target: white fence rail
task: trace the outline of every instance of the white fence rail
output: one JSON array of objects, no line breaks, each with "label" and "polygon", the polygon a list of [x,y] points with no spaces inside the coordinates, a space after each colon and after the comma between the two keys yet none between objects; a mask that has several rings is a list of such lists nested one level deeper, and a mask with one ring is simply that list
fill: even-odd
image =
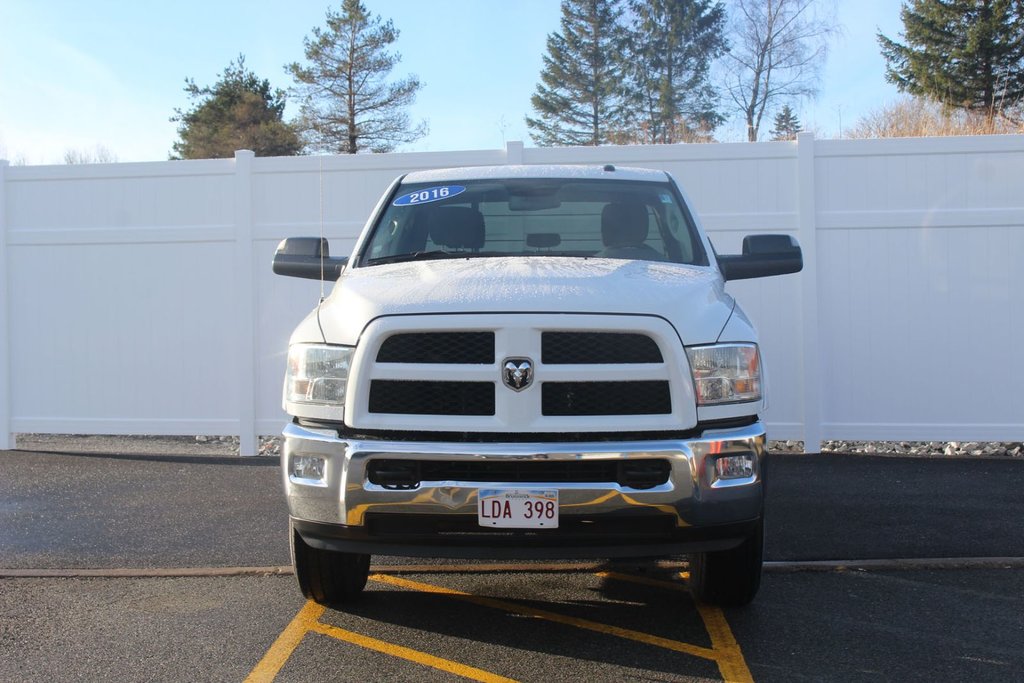
[{"label": "white fence rail", "polygon": [[277,433],[286,419],[278,405],[286,342],[291,329],[315,304],[320,284],[270,274],[271,252],[282,237],[319,233],[321,206],[333,254],[347,253],[380,193],[397,174],[422,168],[509,163],[609,163],[667,169],[684,185],[720,253],[737,252],[743,235],[760,231],[797,235],[806,253],[804,273],[729,285],[759,326],[770,375],[771,405],[766,417],[772,438],[806,439],[810,451],[823,439],[1024,440],[1024,136],[867,141],[820,141],[803,134],[797,143],[526,149],[518,142],[496,151],[257,159],[245,151],[228,160],[51,167],[0,167],[0,447],[13,447],[13,433],[238,434],[243,455],[256,452],[256,435]]}]

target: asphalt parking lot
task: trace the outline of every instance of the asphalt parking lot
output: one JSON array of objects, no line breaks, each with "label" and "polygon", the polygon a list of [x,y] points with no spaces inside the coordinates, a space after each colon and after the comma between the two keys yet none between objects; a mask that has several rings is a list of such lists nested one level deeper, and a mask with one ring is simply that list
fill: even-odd
[{"label": "asphalt parking lot", "polygon": [[725,611],[694,604],[686,588],[686,563],[479,563],[377,558],[364,600],[342,613],[303,601],[287,571],[286,515],[275,458],[242,459],[180,440],[115,453],[99,439],[68,443],[44,440],[26,445],[40,450],[0,452],[0,681],[376,680],[758,680],[1024,680],[1024,470],[1024,460],[942,460],[861,456],[774,456],[768,508],[767,570],[761,592],[751,607]]}]

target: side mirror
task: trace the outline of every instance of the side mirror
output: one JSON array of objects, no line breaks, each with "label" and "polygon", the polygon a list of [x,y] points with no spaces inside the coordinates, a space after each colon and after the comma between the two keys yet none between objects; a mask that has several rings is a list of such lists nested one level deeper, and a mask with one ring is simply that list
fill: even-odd
[{"label": "side mirror", "polygon": [[761,234],[744,237],[741,255],[733,255],[717,256],[719,268],[725,281],[755,278],[801,272],[803,266],[802,251],[796,240],[789,235],[773,234]]},{"label": "side mirror", "polygon": [[277,247],[272,264],[273,273],[280,275],[319,280],[337,280],[349,260],[343,257],[333,258],[329,257],[329,248],[327,239],[314,237],[296,237],[283,239]]}]

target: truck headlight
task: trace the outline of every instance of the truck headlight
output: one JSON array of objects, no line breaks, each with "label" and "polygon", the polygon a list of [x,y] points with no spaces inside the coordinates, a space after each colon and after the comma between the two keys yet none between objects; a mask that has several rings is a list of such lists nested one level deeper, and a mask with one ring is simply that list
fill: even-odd
[{"label": "truck headlight", "polygon": [[285,403],[298,403],[329,406],[344,406],[351,359],[354,349],[350,347],[315,344],[294,344],[289,348],[284,390]]},{"label": "truck headlight", "polygon": [[695,385],[697,404],[701,406],[757,401],[762,398],[762,383],[759,354],[757,346],[753,344],[721,344],[709,346],[689,347],[686,350]]}]

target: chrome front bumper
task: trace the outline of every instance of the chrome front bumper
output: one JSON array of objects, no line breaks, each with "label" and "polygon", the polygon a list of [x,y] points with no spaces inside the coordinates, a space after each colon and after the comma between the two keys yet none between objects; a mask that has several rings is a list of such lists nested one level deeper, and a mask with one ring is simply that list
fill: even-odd
[{"label": "chrome front bumper", "polygon": [[[697,547],[728,547],[740,543],[744,526],[759,519],[762,513],[765,430],[758,422],[742,428],[706,431],[698,438],[670,440],[574,443],[454,443],[378,441],[339,438],[333,430],[310,429],[291,423],[284,429],[283,480],[291,516],[306,542],[319,547],[385,554],[479,557],[511,556],[509,552],[495,552],[500,548],[520,550],[550,546],[545,556],[607,556],[683,552]],[[619,460],[657,458],[671,463],[667,482],[650,488],[631,488],[612,483],[424,481],[407,491],[370,484],[367,475],[368,464],[376,458],[463,461],[502,459],[541,461]],[[559,530],[497,533],[476,526],[477,494],[481,488],[558,488],[562,524]],[[739,479],[716,479],[714,460],[723,456],[753,454],[755,465],[751,476]],[[290,476],[290,464],[295,457],[321,457],[325,462],[323,481]],[[654,519],[665,533],[641,541],[621,523],[641,524]],[[615,519],[617,534],[601,534],[602,524]],[[586,552],[559,552],[580,539]],[[431,534],[433,527],[448,532]],[[394,530],[409,529],[408,535]]]}]

